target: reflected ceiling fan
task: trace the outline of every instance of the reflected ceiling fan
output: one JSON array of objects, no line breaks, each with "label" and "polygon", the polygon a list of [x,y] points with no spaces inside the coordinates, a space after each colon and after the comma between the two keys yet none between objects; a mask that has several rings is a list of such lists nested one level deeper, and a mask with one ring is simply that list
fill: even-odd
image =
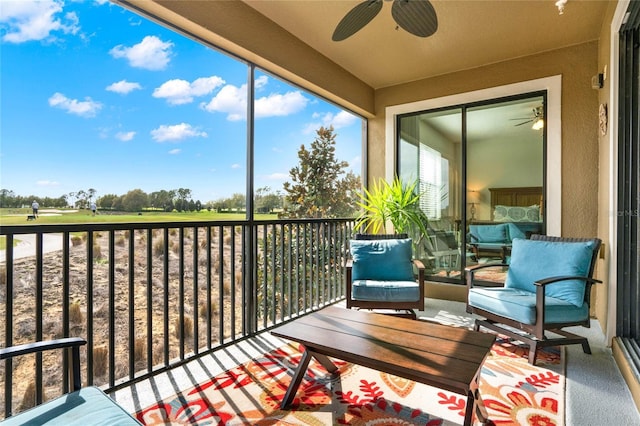
[{"label": "reflected ceiling fan", "polygon": [[[437,17],[434,8],[428,0],[393,0],[391,13],[397,25],[410,33],[420,37],[427,37],[435,33],[438,26]],[[332,36],[332,41],[341,41],[351,36],[368,24],[381,11],[383,4],[383,0],[366,0],[356,6],[347,13],[338,24]]]},{"label": "reflected ceiling fan", "polygon": [[522,122],[515,124],[516,127],[521,126],[528,123],[533,123],[532,128],[538,130],[544,127],[544,111],[542,106],[539,106],[532,109],[533,115],[529,117],[517,118],[513,118],[509,120],[517,120]]}]

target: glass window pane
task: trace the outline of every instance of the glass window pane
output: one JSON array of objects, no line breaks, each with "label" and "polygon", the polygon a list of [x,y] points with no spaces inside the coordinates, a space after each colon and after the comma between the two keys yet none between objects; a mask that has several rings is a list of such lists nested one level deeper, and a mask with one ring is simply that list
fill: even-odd
[{"label": "glass window pane", "polygon": [[462,114],[459,108],[430,112],[401,118],[400,126],[399,175],[404,182],[419,181],[420,199],[420,207],[428,218],[427,235],[418,234],[413,235],[417,257],[423,260],[428,274],[433,278],[440,278],[460,277],[461,273],[459,224],[461,217],[459,206],[461,179],[461,144]]}]

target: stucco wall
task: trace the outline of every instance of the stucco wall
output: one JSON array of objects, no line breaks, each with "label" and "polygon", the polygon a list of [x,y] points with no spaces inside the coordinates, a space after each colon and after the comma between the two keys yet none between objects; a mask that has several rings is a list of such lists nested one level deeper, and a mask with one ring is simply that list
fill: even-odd
[{"label": "stucco wall", "polygon": [[376,116],[369,121],[369,156],[368,161],[369,179],[384,176],[385,168],[384,148],[385,138],[385,107],[466,92],[556,75],[562,75],[562,230],[563,236],[593,236],[597,235],[598,199],[598,149],[597,126],[598,93],[591,88],[591,77],[597,73],[598,44],[596,41],[493,65],[377,90],[375,97]]},{"label": "stucco wall", "polygon": [[[604,258],[599,261],[598,268],[598,278],[603,280],[605,284],[596,286],[596,299],[595,312],[602,325],[603,330],[607,330],[607,322],[610,302],[615,304],[615,300],[610,300],[609,295],[610,287],[607,281],[611,264],[611,254],[612,242],[609,230],[610,221],[616,219],[612,215],[612,211],[609,200],[611,196],[613,181],[611,174],[611,146],[618,144],[610,139],[611,133],[609,127],[604,135],[598,132],[599,162],[598,234],[605,242],[605,246],[603,250]],[[598,72],[603,72],[607,66],[607,77],[604,81],[603,88],[598,91],[598,103],[608,105],[611,92],[610,64],[611,48],[611,24],[617,4],[612,2],[607,10],[600,36],[598,54]],[[608,120],[612,120],[609,115]]]}]

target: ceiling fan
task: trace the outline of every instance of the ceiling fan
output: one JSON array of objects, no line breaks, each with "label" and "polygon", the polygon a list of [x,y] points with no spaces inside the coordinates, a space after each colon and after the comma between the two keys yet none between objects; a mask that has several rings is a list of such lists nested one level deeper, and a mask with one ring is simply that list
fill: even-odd
[{"label": "ceiling fan", "polygon": [[[427,37],[435,33],[438,27],[437,18],[434,8],[428,0],[393,0],[391,13],[397,25],[410,33],[420,37]],[[332,41],[341,41],[351,36],[368,24],[379,13],[382,8],[383,0],[366,0],[356,6],[347,13],[338,24],[332,36]]]},{"label": "ceiling fan", "polygon": [[533,128],[537,130],[544,126],[544,112],[542,106],[539,106],[532,109],[533,115],[529,117],[515,118],[509,120],[526,120],[514,125],[519,126],[529,123],[533,123],[532,129]]}]

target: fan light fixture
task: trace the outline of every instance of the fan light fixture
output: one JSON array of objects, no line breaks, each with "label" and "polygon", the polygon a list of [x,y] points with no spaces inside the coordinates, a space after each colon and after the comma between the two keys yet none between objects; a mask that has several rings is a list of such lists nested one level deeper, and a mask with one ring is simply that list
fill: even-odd
[{"label": "fan light fixture", "polygon": [[532,126],[532,129],[537,130],[541,130],[544,126],[544,119],[540,117],[535,120]]}]

